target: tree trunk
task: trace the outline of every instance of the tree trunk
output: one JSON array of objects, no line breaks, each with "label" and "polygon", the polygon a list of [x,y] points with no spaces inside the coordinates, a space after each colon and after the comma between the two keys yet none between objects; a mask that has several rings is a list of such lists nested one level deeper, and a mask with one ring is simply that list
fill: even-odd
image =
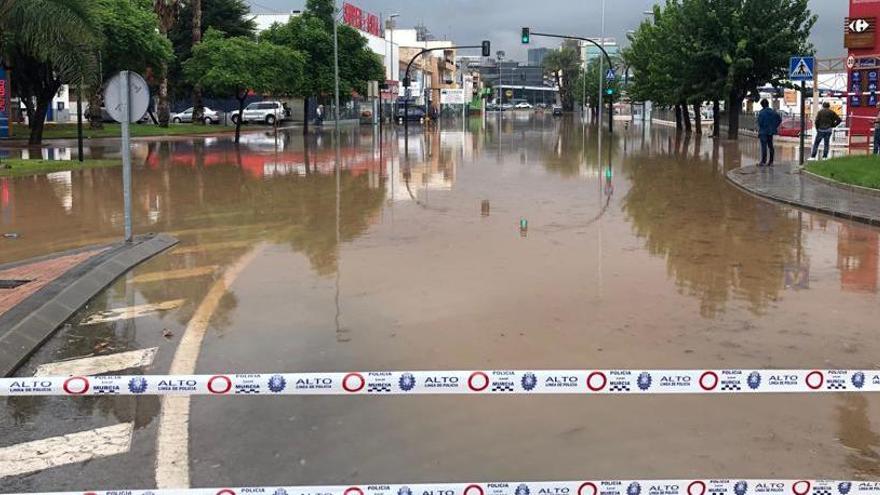
[{"label": "tree trunk", "polygon": [[245,100],[247,96],[247,92],[245,91],[241,93],[241,96],[236,95],[239,102],[238,118],[235,124],[235,143],[238,144],[240,139],[240,129],[242,124],[243,110],[245,106]]},{"label": "tree trunk", "polygon": [[680,104],[682,116],[686,133],[690,134],[692,131],[691,121],[690,119],[688,107],[686,103],[682,102]]},{"label": "tree trunk", "polygon": [[714,99],[713,102],[713,129],[712,136],[717,138],[720,137],[720,119],[721,121],[720,112],[720,103],[718,99]]},{"label": "tree trunk", "polygon": [[675,121],[677,131],[682,129],[682,116],[681,107],[680,105],[676,105],[674,106],[675,116]]},{"label": "tree trunk", "polygon": [[695,132],[698,136],[702,134],[702,124],[701,107],[701,103],[693,103],[694,115],[694,124]]},{"label": "tree trunk", "polygon": [[101,108],[101,97],[99,91],[94,91],[89,98],[89,108],[86,116],[89,122],[89,127],[92,129],[103,129],[103,122]]},{"label": "tree trunk", "polygon": [[[201,30],[202,10],[202,0],[190,0],[192,11],[192,46],[194,47],[201,42],[202,34]],[[192,98],[193,106],[193,122],[201,124],[204,123],[204,111],[202,97],[202,90],[201,85],[195,84],[193,88]]]},{"label": "tree trunk", "polygon": [[168,95],[168,66],[167,62],[162,62],[160,70],[161,72],[159,88],[159,95],[157,109],[159,124],[162,127],[168,127],[170,119],[170,107]]},{"label": "tree trunk", "polygon": [[304,122],[303,129],[303,134],[306,135],[308,134],[309,124],[309,98],[304,96],[303,101]]},{"label": "tree trunk", "polygon": [[736,94],[731,92],[727,101],[728,117],[728,139],[738,139],[739,120],[743,98]]},{"label": "tree trunk", "polygon": [[33,117],[30,116],[30,133],[28,145],[40,145],[42,141],[42,137],[45,123],[46,115],[54,97],[61,85],[58,81],[46,87],[44,92],[37,96],[37,102]]}]

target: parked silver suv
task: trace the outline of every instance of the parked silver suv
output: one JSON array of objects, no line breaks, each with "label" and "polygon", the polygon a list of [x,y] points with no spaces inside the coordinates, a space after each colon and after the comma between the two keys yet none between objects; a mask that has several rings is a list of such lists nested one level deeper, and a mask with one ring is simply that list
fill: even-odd
[{"label": "parked silver suv", "polygon": [[285,115],[285,109],[280,101],[263,101],[249,104],[243,111],[243,115],[241,118],[238,111],[231,112],[230,117],[233,123],[238,123],[239,117],[244,123],[253,122],[260,122],[269,125],[274,125],[276,121],[280,121],[284,119]]}]

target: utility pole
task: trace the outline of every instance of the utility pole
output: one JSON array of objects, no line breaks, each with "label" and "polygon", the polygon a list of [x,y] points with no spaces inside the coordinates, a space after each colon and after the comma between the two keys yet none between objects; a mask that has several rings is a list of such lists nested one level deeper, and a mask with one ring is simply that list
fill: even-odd
[{"label": "utility pole", "polygon": [[[601,129],[602,112],[603,108],[604,76],[603,66],[601,57],[600,56],[598,73],[599,79],[599,94],[598,117],[598,124]],[[605,0],[602,0],[601,29],[600,47],[604,53],[605,35]],[[609,132],[613,132],[613,124],[611,120],[609,120]],[[608,61],[609,67],[612,66],[610,59]]]}]

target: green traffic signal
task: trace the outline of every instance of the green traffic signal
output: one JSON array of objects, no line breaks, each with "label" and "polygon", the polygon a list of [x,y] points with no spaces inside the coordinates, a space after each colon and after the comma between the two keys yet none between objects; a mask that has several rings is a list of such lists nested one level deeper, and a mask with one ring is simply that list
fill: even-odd
[{"label": "green traffic signal", "polygon": [[610,96],[614,94],[614,92],[613,88],[607,88],[606,91],[606,95],[608,95]]},{"label": "green traffic signal", "polygon": [[530,42],[530,28],[528,27],[523,27],[522,29],[521,36],[521,40],[522,44],[529,44]]},{"label": "green traffic signal", "polygon": [[610,166],[606,168],[605,173],[605,178],[607,179],[611,179],[613,175],[613,172],[611,167]]}]

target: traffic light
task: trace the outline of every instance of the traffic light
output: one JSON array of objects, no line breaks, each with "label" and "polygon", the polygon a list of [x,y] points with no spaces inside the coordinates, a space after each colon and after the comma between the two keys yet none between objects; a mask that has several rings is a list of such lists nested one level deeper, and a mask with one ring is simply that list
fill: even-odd
[{"label": "traffic light", "polygon": [[609,87],[605,91],[606,95],[611,96],[614,94],[614,89]]},{"label": "traffic light", "polygon": [[524,44],[529,44],[530,40],[530,28],[528,27],[522,27],[521,38],[521,43]]},{"label": "traffic light", "polygon": [[485,40],[483,41],[482,42],[482,55],[483,57],[487,57],[491,56],[491,49],[490,42],[489,40]]},{"label": "traffic light", "polygon": [[612,179],[613,175],[613,171],[610,165],[605,169],[605,178],[608,180]]}]

